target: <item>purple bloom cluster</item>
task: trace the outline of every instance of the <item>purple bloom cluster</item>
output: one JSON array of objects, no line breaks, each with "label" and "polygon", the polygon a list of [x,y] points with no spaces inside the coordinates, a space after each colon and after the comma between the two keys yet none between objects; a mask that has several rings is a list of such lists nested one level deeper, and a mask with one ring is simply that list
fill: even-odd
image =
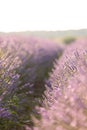
[{"label": "purple bloom cluster", "polygon": [[81,40],[76,42],[71,45],[65,50],[64,54],[60,60],[55,62],[55,69],[53,69],[53,73],[51,73],[50,77],[46,86],[47,90],[45,92],[45,98],[43,103],[43,107],[38,108],[38,112],[41,114],[41,118],[40,121],[36,119],[33,117],[35,124],[34,130],[49,130],[47,129],[54,130],[86,130],[87,128],[87,78],[86,80],[87,74],[87,40]]},{"label": "purple bloom cluster", "polygon": [[0,119],[9,119],[11,116],[11,114],[8,109],[0,107]]},{"label": "purple bloom cluster", "polygon": [[15,93],[17,89],[18,84],[17,86],[17,84],[19,81],[19,77],[20,77],[18,73],[16,71],[19,66],[20,66],[21,62],[21,61],[14,51],[14,49],[12,50],[10,45],[7,45],[7,43],[2,43],[4,42],[0,43],[0,129],[8,129],[10,123],[7,122],[11,122],[13,120],[14,122],[14,118],[12,117],[16,114],[13,114],[13,110],[10,107],[10,105],[14,104],[12,103],[9,105],[10,100],[13,100],[13,97],[17,95],[14,95],[17,93]]}]

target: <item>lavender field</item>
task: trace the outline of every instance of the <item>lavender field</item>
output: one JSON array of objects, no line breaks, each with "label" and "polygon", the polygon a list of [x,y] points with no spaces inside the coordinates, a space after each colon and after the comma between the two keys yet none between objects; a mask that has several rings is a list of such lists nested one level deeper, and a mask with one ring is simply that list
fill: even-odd
[{"label": "lavender field", "polygon": [[20,34],[16,34],[1,34],[0,37],[0,130],[87,130],[87,78],[86,80],[87,74],[87,41],[86,37],[68,36],[60,38],[56,36],[56,39],[52,34],[53,38],[37,36],[26,34],[28,35]]}]

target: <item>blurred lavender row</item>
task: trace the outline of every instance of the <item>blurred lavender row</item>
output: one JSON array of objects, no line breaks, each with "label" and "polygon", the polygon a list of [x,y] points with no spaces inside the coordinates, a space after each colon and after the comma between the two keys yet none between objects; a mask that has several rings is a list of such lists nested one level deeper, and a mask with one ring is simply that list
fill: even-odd
[{"label": "blurred lavender row", "polygon": [[8,129],[8,127],[16,123],[16,114],[12,113],[15,111],[11,108],[13,107],[17,107],[16,106],[15,102],[13,102],[14,97],[17,98],[16,93],[19,80],[20,75],[18,74],[16,70],[17,70],[17,67],[18,69],[21,63],[21,62],[20,58],[17,55],[14,49],[12,50],[9,44],[8,46],[7,44],[2,42],[1,44],[0,42],[0,129]]},{"label": "blurred lavender row", "polygon": [[34,126],[32,121],[31,116],[33,114],[37,117],[39,117],[37,112],[35,109],[35,105],[41,106],[43,95],[45,88],[44,83],[45,85],[45,81],[48,77],[48,74],[51,70],[53,66],[53,61],[54,63],[55,59],[60,57],[62,53],[64,48],[60,45],[57,43],[52,42],[47,40],[43,40],[36,38],[22,36],[9,35],[5,36],[1,36],[0,39],[0,129],[9,130],[22,130],[24,129],[23,125],[29,125],[30,127]]},{"label": "blurred lavender row", "polygon": [[33,118],[35,125],[34,130],[49,130],[47,129],[54,130],[86,130],[87,128],[87,40],[79,40],[72,44],[73,45],[68,46],[60,60],[57,60],[54,64],[55,70],[54,68],[52,73],[50,73],[50,77],[48,81],[47,80],[46,90],[44,96],[43,106],[39,108],[37,106],[38,113],[42,114],[41,115],[41,119],[39,120],[37,120],[34,116]]}]

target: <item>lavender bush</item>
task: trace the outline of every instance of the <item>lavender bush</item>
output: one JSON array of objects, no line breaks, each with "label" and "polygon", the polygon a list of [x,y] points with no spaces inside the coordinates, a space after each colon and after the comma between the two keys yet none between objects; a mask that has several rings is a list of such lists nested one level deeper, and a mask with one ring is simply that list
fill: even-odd
[{"label": "lavender bush", "polygon": [[66,49],[62,58],[58,61],[56,61],[55,66],[55,68],[51,74],[50,78],[48,81],[48,85],[46,85],[47,90],[45,92],[45,98],[43,103],[43,107],[38,108],[38,112],[41,114],[41,118],[40,121],[35,119],[33,116],[33,118],[35,125],[34,130],[49,130],[47,129],[54,130],[86,130],[87,128],[87,79],[86,81],[87,73],[87,41],[85,40],[81,40],[83,41],[78,41],[71,45]]},{"label": "lavender bush", "polygon": [[16,109],[16,105],[13,100],[14,100],[14,97],[17,98],[16,93],[15,93],[17,89],[17,84],[19,79],[19,75],[16,71],[19,66],[21,63],[21,62],[14,52],[11,50],[10,46],[5,45],[7,44],[1,43],[0,44],[0,129],[5,129],[3,130],[7,129],[6,130],[10,127],[11,127],[16,123],[18,122],[15,120],[17,115],[16,116],[16,111],[11,107],[15,107]]},{"label": "lavender bush", "polygon": [[[41,105],[42,95],[43,94],[45,89],[44,84],[45,78],[49,77],[48,76],[48,73],[51,69],[53,65],[53,61],[61,55],[63,49],[57,44],[51,42],[38,39],[17,36],[7,35],[8,36],[3,36],[0,40],[0,44],[1,52],[1,56],[3,56],[1,61],[1,65],[5,64],[3,65],[1,69],[1,84],[2,82],[1,89],[1,118],[3,114],[4,116],[2,121],[2,117],[1,119],[2,122],[0,128],[6,130],[17,130],[24,129],[23,127],[24,125],[28,125],[32,126],[33,124],[32,120],[31,119],[31,114],[33,114],[37,116],[35,117],[39,117],[37,111],[35,110],[35,106],[37,105]],[[6,118],[6,114],[8,118]]]}]

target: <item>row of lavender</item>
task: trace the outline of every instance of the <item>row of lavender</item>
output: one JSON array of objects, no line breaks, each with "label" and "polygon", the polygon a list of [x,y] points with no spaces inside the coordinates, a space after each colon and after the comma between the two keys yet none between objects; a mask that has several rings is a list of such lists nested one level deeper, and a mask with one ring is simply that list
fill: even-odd
[{"label": "row of lavender", "polygon": [[43,94],[45,89],[44,84],[45,80],[48,76],[48,72],[52,70],[54,60],[60,56],[63,50],[62,47],[55,43],[49,41],[32,38],[18,36],[6,35],[8,36],[4,36],[0,37],[0,129],[7,130],[17,130],[24,129],[23,126],[26,125],[33,126],[33,123],[31,119],[31,115],[34,114],[34,116],[39,117],[37,111],[35,110],[35,106],[37,105],[41,106],[41,103],[43,98]]},{"label": "row of lavender", "polygon": [[[51,74],[50,72],[50,77],[46,86],[46,90],[43,97],[44,97],[43,106],[39,108],[37,106],[38,113],[42,114],[40,120],[37,120],[37,119],[33,117],[35,124],[34,130],[78,130],[87,130],[87,40],[78,40],[78,41],[67,47],[67,48],[60,59],[61,60],[56,60],[56,64],[55,62],[54,65],[55,68]],[[27,125],[26,128],[27,130]]]}]

